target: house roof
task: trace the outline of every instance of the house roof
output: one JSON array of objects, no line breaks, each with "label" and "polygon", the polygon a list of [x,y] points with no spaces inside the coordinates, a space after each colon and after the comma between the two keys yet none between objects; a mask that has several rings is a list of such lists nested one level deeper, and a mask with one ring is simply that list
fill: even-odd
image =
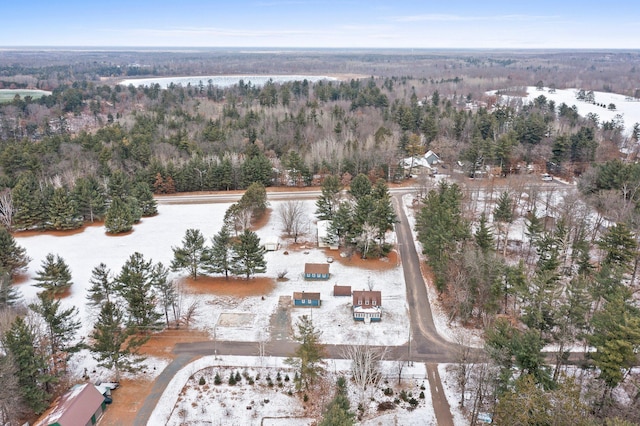
[{"label": "house roof", "polygon": [[348,286],[334,285],[333,295],[336,296],[349,296],[352,294],[351,291],[351,286]]},{"label": "house roof", "polygon": [[58,399],[49,413],[40,421],[35,425],[42,426],[56,424],[63,426],[83,425],[88,423],[93,415],[104,401],[104,397],[96,388],[93,384],[88,383],[76,385],[68,392]]},{"label": "house roof", "polygon": [[302,299],[311,300],[320,300],[320,293],[314,292],[306,292],[302,291],[304,292],[294,292],[293,295],[293,299],[296,300],[304,300]]},{"label": "house roof", "polygon": [[374,305],[371,301],[375,301],[375,306],[381,306],[381,291],[367,291],[361,290],[363,291],[353,291],[353,307],[358,306],[367,305],[366,301],[369,301],[368,305]]},{"label": "house roof", "polygon": [[323,263],[325,264],[317,263],[305,263],[305,274],[328,274],[329,272],[329,264]]}]

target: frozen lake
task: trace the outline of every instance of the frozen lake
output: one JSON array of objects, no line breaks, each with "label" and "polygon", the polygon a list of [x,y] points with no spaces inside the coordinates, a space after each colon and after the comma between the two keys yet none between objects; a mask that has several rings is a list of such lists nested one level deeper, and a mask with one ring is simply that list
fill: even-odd
[{"label": "frozen lake", "polygon": [[194,76],[172,77],[145,78],[137,79],[125,79],[118,84],[127,86],[131,84],[137,87],[141,85],[146,86],[159,84],[161,88],[165,89],[172,84],[185,86],[189,85],[194,86],[199,86],[201,82],[206,88],[210,82],[213,86],[224,87],[229,87],[235,85],[242,79],[245,84],[250,82],[255,86],[261,86],[270,80],[276,83],[284,83],[292,81],[301,81],[306,80],[313,83],[322,80],[336,81],[336,78],[327,76],[309,75],[224,75],[220,76]]}]

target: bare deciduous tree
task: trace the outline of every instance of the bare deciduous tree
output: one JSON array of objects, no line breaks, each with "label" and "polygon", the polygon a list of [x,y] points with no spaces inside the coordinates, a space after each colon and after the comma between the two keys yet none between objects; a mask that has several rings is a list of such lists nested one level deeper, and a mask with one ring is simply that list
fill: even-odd
[{"label": "bare deciduous tree", "polygon": [[0,224],[4,225],[7,230],[11,231],[12,229],[13,217],[15,210],[12,199],[11,192],[9,189],[5,189],[4,191],[0,192]]},{"label": "bare deciduous tree", "polygon": [[293,237],[295,242],[297,242],[297,238],[303,233],[304,225],[304,215],[305,211],[303,203],[299,200],[289,200],[278,206],[278,213],[283,225],[283,230],[289,237]]},{"label": "bare deciduous tree", "polygon": [[351,359],[351,371],[353,380],[360,392],[360,398],[363,402],[368,386],[373,390],[381,378],[380,368],[379,363],[384,359],[385,351],[378,350],[366,344],[364,345],[350,345],[345,348],[343,354],[346,359]]}]

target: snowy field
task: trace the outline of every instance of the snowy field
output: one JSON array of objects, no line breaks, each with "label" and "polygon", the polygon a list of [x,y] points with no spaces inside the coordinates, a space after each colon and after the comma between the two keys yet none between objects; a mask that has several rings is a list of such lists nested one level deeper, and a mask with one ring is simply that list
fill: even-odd
[{"label": "snowy field", "polygon": [[627,97],[623,95],[612,93],[594,91],[595,102],[606,105],[613,103],[616,107],[615,111],[577,99],[576,96],[578,89],[557,89],[554,93],[550,93],[548,87],[538,91],[536,87],[530,86],[526,88],[528,94],[524,99],[529,102],[542,95],[556,103],[556,107],[563,103],[570,107],[576,105],[578,114],[583,117],[590,113],[597,114],[601,121],[611,121],[618,115],[623,117],[625,129],[625,134],[629,135],[635,123],[640,123],[640,101],[627,99]]}]

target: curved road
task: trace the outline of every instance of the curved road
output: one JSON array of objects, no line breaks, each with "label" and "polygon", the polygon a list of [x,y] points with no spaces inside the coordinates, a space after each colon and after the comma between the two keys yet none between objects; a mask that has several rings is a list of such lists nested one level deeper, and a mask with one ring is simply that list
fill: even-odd
[{"label": "curved road", "polygon": [[[410,225],[402,207],[402,194],[409,192],[404,188],[396,188],[389,190],[392,194],[395,208],[400,220],[396,229],[399,253],[402,261],[409,309],[412,339],[409,345],[385,347],[390,358],[422,362],[426,363],[432,399],[438,425],[453,425],[453,421],[437,369],[437,364],[455,362],[458,345],[448,342],[438,334],[434,323],[425,283],[421,271],[421,263],[414,243]],[[149,418],[166,387],[177,372],[195,358],[207,355],[259,355],[258,342],[216,341],[214,350],[214,341],[175,344],[173,352],[177,356],[156,379],[151,391],[138,411],[134,425],[145,426]],[[168,196],[156,198],[160,204],[233,202],[239,199],[242,194],[202,194],[182,196]],[[265,350],[266,354],[272,356],[291,356],[298,345],[294,342],[272,341],[266,343]],[[301,199],[313,199],[320,195],[320,191],[307,191],[303,192],[267,192],[268,198],[272,200]],[[325,345],[329,358],[343,358],[344,345]]]}]

